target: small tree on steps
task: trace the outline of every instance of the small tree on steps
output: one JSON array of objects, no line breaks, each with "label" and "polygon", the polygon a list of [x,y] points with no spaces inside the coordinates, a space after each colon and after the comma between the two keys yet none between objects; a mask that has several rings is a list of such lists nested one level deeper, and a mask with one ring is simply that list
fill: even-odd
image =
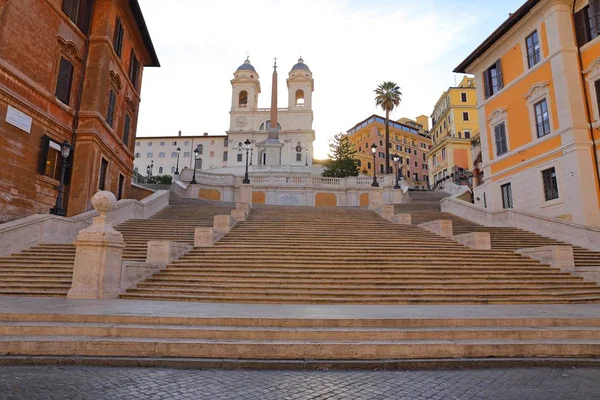
[{"label": "small tree on steps", "polygon": [[330,141],[330,159],[326,162],[322,176],[327,177],[336,177],[343,178],[351,176],[358,176],[359,172],[358,163],[354,156],[356,153],[351,144],[347,135],[339,133]]}]

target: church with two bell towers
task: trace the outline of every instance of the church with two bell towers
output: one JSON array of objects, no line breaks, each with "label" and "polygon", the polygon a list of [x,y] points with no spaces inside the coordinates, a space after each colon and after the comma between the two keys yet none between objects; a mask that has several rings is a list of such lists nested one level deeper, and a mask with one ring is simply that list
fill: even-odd
[{"label": "church with two bell towers", "polygon": [[229,149],[227,160],[227,167],[239,167],[245,165],[246,159],[243,143],[249,139],[251,143],[251,159],[250,164],[254,167],[258,166],[273,167],[303,167],[312,166],[315,133],[313,129],[312,95],[314,88],[312,73],[301,57],[288,74],[287,84],[288,90],[288,108],[277,108],[278,90],[278,81],[277,64],[275,59],[271,100],[271,108],[258,108],[258,97],[261,92],[260,77],[248,59],[236,70],[232,81],[232,101],[230,115],[230,126],[227,132]]}]

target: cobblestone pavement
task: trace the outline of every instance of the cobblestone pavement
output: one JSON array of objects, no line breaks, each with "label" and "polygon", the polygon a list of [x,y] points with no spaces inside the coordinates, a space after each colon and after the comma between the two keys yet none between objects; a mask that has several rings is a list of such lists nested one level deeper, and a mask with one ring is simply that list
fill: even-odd
[{"label": "cobblestone pavement", "polygon": [[279,399],[463,399],[520,399],[539,400],[568,399],[600,399],[600,369],[586,368],[531,368],[437,371],[262,371],[191,370],[169,369],[51,366],[2,366],[0,370],[0,400],[17,399],[181,399],[258,399],[262,400]]}]

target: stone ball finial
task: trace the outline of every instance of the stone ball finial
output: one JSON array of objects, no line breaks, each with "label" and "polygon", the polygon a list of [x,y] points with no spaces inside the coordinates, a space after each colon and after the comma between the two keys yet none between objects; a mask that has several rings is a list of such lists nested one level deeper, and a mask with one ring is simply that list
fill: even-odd
[{"label": "stone ball finial", "polygon": [[94,209],[100,213],[106,213],[113,209],[117,202],[115,195],[109,191],[99,191],[92,197],[91,202]]}]

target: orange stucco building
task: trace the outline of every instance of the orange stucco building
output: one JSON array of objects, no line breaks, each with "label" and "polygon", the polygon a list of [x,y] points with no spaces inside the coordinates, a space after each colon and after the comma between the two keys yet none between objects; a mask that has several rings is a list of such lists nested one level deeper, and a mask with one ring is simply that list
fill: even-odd
[{"label": "orange stucco building", "polygon": [[64,141],[74,146],[67,164],[65,203],[68,216],[90,210],[90,197],[100,189],[110,190],[122,198],[128,198],[133,170],[134,149],[143,66],[160,66],[137,0],[0,0],[0,223],[39,213],[47,213],[55,205],[62,161],[59,148]]},{"label": "orange stucco building", "polygon": [[528,0],[456,68],[455,72],[474,74],[477,88],[477,105],[480,128],[482,180],[475,190],[476,204],[494,210],[512,208],[544,216],[560,218],[582,224],[600,226],[598,145],[600,122],[600,19],[593,16],[600,13],[600,1]]}]

